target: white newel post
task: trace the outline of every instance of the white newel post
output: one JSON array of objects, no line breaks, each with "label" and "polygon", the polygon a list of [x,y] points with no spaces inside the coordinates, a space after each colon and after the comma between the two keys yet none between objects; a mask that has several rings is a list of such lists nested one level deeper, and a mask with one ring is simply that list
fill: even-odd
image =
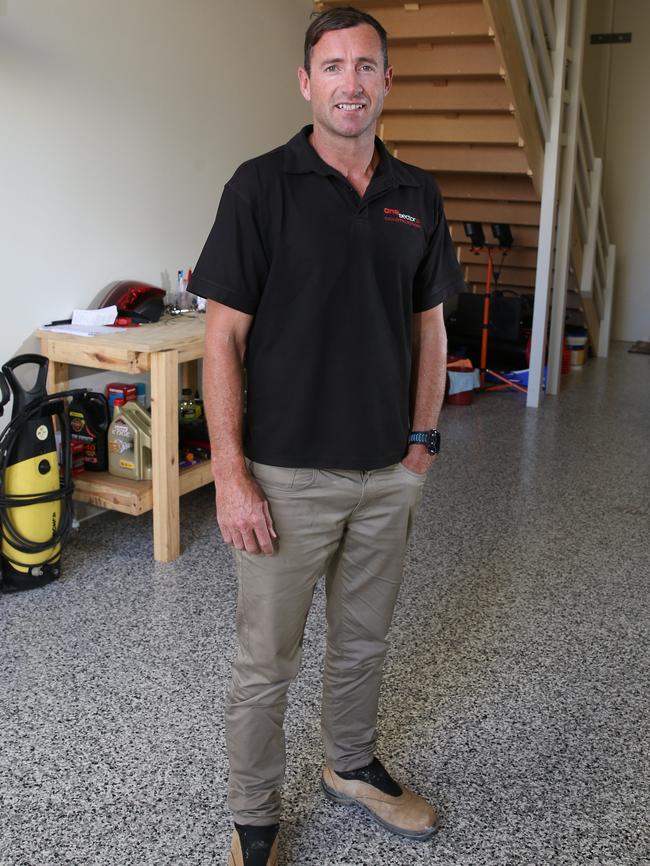
[{"label": "white newel post", "polygon": [[568,0],[559,0],[556,4],[556,36],[553,57],[553,91],[550,101],[550,133],[545,146],[544,166],[535,289],[527,406],[537,408],[541,399],[550,289],[552,268],[554,235],[561,143],[561,136],[564,102],[565,69],[567,57],[568,23]]},{"label": "white newel post", "polygon": [[571,62],[568,74],[569,105],[566,118],[565,145],[562,157],[562,172],[557,223],[556,250],[548,357],[547,394],[557,394],[559,390],[563,348],[571,246],[571,238],[574,208],[577,142],[580,111],[583,50],[586,21],[586,0],[573,0],[571,12]]}]

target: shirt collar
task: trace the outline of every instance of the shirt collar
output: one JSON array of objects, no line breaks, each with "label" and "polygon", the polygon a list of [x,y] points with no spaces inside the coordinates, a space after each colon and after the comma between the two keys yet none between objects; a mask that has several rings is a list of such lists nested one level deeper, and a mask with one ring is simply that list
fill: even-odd
[{"label": "shirt collar", "polygon": [[[340,177],[340,173],[321,158],[310,143],[309,138],[313,130],[313,125],[307,125],[289,141],[285,147],[284,162],[283,169],[285,173],[295,174],[316,173],[326,177],[330,175]],[[380,159],[372,180],[382,181],[382,186],[388,187],[409,186],[418,187],[419,183],[410,175],[405,166],[391,155],[380,138],[375,137],[375,143]]]}]

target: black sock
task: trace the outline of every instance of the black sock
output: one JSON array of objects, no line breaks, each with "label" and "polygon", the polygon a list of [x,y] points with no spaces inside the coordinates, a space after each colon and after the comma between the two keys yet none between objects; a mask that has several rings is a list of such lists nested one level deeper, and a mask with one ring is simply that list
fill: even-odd
[{"label": "black sock", "polygon": [[365,767],[352,771],[336,771],[338,776],[346,780],[357,780],[371,785],[377,788],[384,793],[396,797],[402,795],[402,790],[398,783],[391,777],[377,758],[374,758],[372,762]]},{"label": "black sock", "polygon": [[267,866],[268,857],[279,828],[279,824],[259,826],[234,824],[239,835],[243,856],[244,866]]}]

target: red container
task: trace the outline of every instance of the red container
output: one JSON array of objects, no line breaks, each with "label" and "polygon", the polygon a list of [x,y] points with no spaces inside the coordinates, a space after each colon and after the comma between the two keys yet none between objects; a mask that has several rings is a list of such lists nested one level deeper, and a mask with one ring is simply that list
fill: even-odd
[{"label": "red container", "polygon": [[465,391],[451,396],[447,395],[447,403],[451,405],[470,405],[473,401],[474,391]]},{"label": "red container", "polygon": [[[449,389],[450,381],[448,376],[447,378],[445,395],[447,403],[451,405],[469,405],[473,402],[474,390],[469,390],[457,393],[453,395],[449,395]],[[449,357],[447,365],[448,371],[467,373],[474,374],[474,369],[471,363],[468,359],[460,357]]]},{"label": "red container", "polygon": [[105,390],[105,394],[108,402],[109,416],[112,416],[115,399],[121,399],[125,402],[137,400],[137,389],[135,384],[130,384],[113,382],[106,385]]}]

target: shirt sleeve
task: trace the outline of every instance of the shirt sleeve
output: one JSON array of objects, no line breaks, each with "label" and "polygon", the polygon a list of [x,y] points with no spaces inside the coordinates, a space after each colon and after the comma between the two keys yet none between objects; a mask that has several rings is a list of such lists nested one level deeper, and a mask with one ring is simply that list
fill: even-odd
[{"label": "shirt sleeve", "polygon": [[255,315],[268,274],[269,266],[263,243],[259,225],[252,204],[229,182],[224,188],[213,227],[199,257],[188,288],[192,293],[218,302],[245,313]]},{"label": "shirt sleeve", "polygon": [[443,207],[442,197],[436,189],[435,214],[435,225],[415,277],[413,291],[413,312],[417,313],[433,308],[455,294],[464,291],[465,285],[461,269],[457,259]]}]

